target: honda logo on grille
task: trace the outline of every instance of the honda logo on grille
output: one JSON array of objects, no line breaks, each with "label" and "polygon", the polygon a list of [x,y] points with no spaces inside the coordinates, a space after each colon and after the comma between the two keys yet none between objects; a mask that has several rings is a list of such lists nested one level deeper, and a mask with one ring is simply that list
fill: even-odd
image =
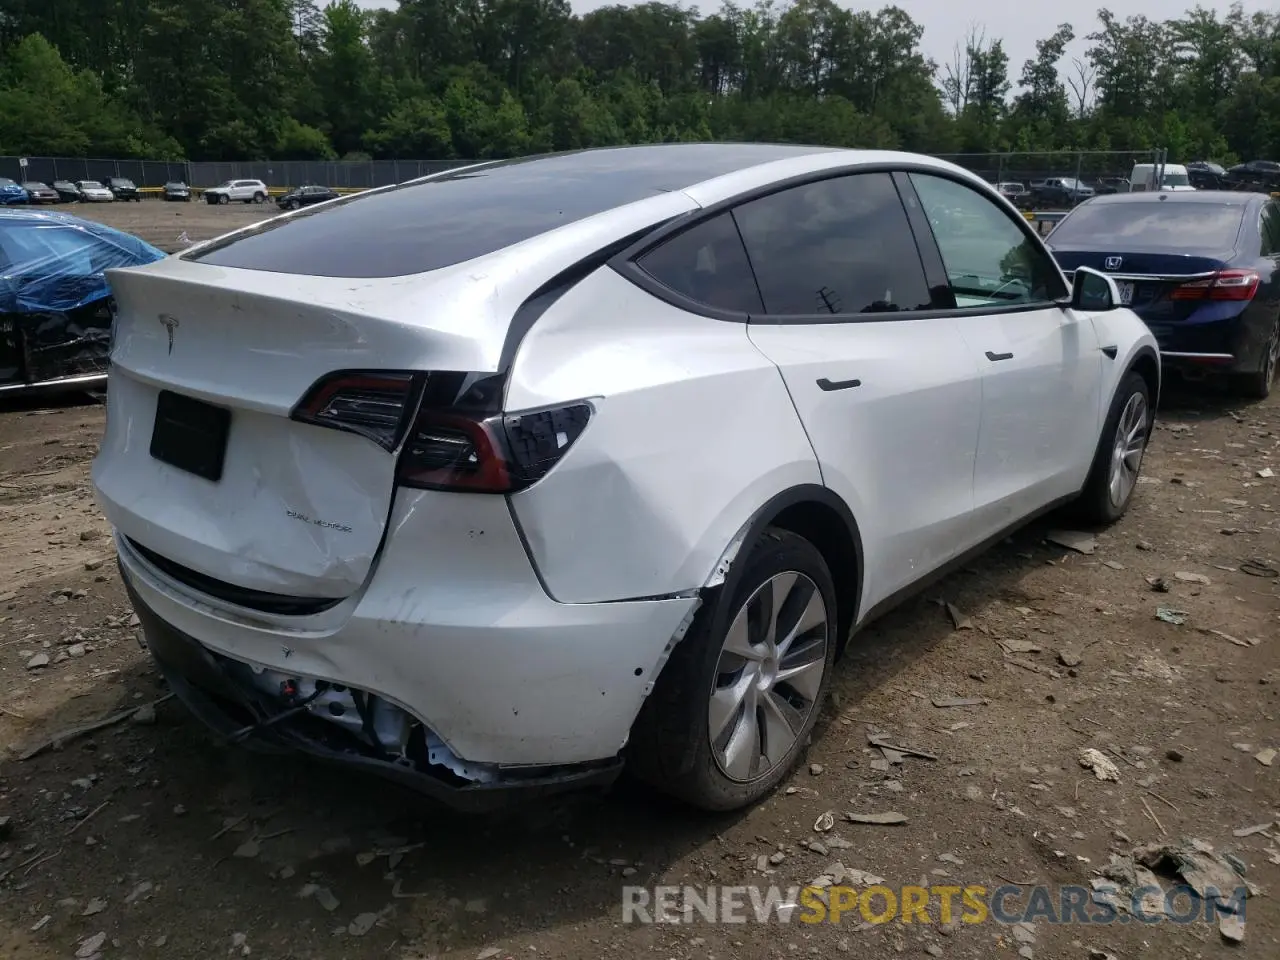
[{"label": "honda logo on grille", "polygon": [[1110,256],[1105,259],[1105,269],[1113,271],[1119,269],[1122,263],[1122,257],[1118,256]]}]

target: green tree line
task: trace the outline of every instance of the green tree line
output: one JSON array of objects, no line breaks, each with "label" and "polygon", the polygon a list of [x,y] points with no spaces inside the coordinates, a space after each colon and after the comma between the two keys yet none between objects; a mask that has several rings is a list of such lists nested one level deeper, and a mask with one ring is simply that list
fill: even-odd
[{"label": "green tree line", "polygon": [[[575,17],[566,0],[401,0],[395,10],[366,11],[346,0],[319,7],[311,0],[4,0],[0,7],[0,154],[85,155],[205,160],[373,158],[474,159],[623,143],[720,139],[804,142],[949,153],[1169,149],[1171,160],[1280,157],[1280,12],[1247,14],[1238,5],[1224,16],[1198,7],[1175,19],[1121,18],[1102,8],[1087,27],[1064,23],[1037,43],[1035,56],[1019,66],[1010,63],[1001,40],[971,30],[944,64],[920,52],[924,28],[899,7],[849,11],[828,0],[723,6],[713,14],[662,2],[606,7]],[[1079,36],[1088,42],[1082,59],[1067,58],[1066,48]]]}]

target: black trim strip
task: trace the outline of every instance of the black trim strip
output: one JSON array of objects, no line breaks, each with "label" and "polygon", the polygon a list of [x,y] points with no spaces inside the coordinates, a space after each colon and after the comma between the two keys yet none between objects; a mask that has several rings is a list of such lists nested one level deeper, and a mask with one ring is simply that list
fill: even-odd
[{"label": "black trim strip", "polygon": [[1002,353],[997,353],[990,351],[986,351],[985,354],[988,360],[994,362],[1012,359],[1014,354],[1010,352]]},{"label": "black trim strip", "polygon": [[241,587],[203,574],[175,562],[141,545],[129,537],[124,537],[126,543],[140,556],[165,575],[199,592],[233,605],[265,613],[288,616],[304,616],[317,614],[329,610],[341,603],[346,598],[320,598],[283,595]]},{"label": "black trim strip", "polygon": [[508,373],[522,342],[537,320],[562,296],[596,270],[608,264],[621,251],[632,247],[656,230],[660,230],[672,222],[669,218],[634,232],[583,258],[553,277],[528,296],[516,311],[506,330],[497,371],[500,376]]},{"label": "black trim strip", "polygon": [[1118,345],[1108,345],[1101,347],[1101,350],[1108,358],[1113,360],[1117,358],[1118,354]]}]

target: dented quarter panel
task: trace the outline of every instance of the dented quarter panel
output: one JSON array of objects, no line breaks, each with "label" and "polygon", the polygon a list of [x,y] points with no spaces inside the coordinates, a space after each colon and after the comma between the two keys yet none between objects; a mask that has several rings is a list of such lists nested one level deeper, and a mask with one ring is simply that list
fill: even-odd
[{"label": "dented quarter panel", "polygon": [[706,585],[727,546],[761,506],[778,493],[802,484],[822,484],[817,462],[776,367],[753,346],[743,325],[689,315],[654,298],[605,266],[574,287],[540,318],[526,337],[514,363],[506,403],[513,410],[590,397],[597,408],[591,424],[546,479],[510,498],[535,562],[551,596],[566,603],[598,602],[681,593]]}]

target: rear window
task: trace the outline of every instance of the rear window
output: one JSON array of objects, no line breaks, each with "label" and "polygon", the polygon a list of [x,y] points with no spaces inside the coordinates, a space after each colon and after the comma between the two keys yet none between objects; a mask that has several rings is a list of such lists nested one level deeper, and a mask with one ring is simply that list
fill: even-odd
[{"label": "rear window", "polygon": [[387,190],[340,199],[203,249],[190,259],[218,266],[302,275],[350,278],[393,277],[425,272],[471,260],[611,209],[768,161],[822,152],[823,148],[744,144],[688,144],[675,146],[603,149],[505,161]]},{"label": "rear window", "polygon": [[1139,251],[1145,249],[1209,250],[1233,248],[1243,219],[1244,206],[1239,204],[1164,201],[1137,203],[1099,203],[1095,201],[1076,210],[1053,231],[1048,240],[1050,246],[1068,245],[1122,251]]}]

